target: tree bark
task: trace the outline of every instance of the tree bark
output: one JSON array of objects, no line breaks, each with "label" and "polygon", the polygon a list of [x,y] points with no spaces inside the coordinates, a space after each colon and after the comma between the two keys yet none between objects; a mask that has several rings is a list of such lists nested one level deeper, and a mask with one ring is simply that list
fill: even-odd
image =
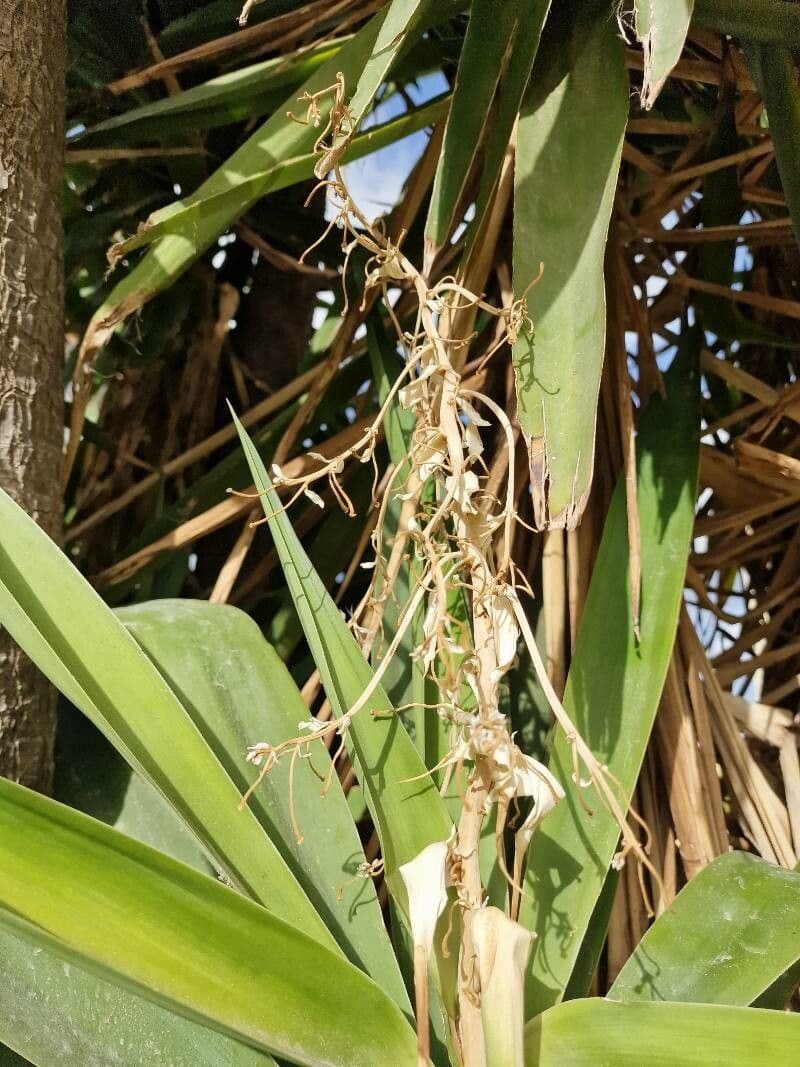
[{"label": "tree bark", "polygon": [[[63,438],[63,286],[61,214],[66,45],[66,0],[0,0],[0,484],[50,535],[59,538],[62,519],[60,467]],[[55,726],[55,692],[4,631],[0,630],[0,774],[45,791],[52,782],[52,757]]]}]

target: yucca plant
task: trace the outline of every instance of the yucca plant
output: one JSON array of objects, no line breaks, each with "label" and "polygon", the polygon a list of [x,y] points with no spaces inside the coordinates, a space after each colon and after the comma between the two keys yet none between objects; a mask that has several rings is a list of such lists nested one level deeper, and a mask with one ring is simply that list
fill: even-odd
[{"label": "yucca plant", "polygon": [[[252,438],[234,414],[242,451],[186,494],[186,515],[203,503],[248,520],[207,602],[163,597],[113,610],[10,497],[0,494],[0,620],[28,655],[109,742],[91,761],[94,799],[80,786],[81,728],[57,791],[70,807],[0,779],[0,938],[7,979],[0,989],[0,1041],[32,1063],[230,1063],[511,1065],[794,1063],[800,1032],[797,1016],[786,1012],[800,956],[800,890],[791,820],[736,733],[715,732],[746,838],[783,866],[728,848],[724,814],[712,854],[675,897],[664,886],[669,850],[656,850],[635,798],[666,679],[673,698],[680,656],[730,715],[682,603],[696,516],[701,417],[699,372],[716,372],[703,323],[774,346],[775,333],[718,307],[729,264],[707,256],[706,279],[682,278],[710,299],[673,309],[675,353],[668,371],[639,352],[636,432],[623,333],[633,290],[619,232],[669,215],[671,175],[625,140],[630,93],[623,33],[643,44],[641,104],[650,109],[683,50],[695,5],[472,1],[452,91],[374,129],[363,126],[380,92],[442,60],[444,35],[460,3],[396,1],[356,7],[351,23],[287,57],[270,58],[100,123],[81,136],[90,147],[272,114],[209,179],[110,250],[127,272],[95,311],[76,354],[66,472],[87,459],[102,362],[132,315],[169,286],[266,194],[313,179],[330,218],[292,270],[323,276],[333,247],[344,288],[329,355],[257,411],[275,419]],[[557,679],[521,550],[530,539],[575,530],[590,502],[599,402],[619,440],[600,537],[579,552],[568,676]],[[765,2],[744,22],[732,3],[697,3],[700,24],[747,37],[752,74],[768,107],[785,199],[797,229],[790,104],[797,89],[764,61],[774,18],[797,34],[791,5]],[[437,124],[401,203],[387,221],[371,219],[348,184],[347,161],[433,122]],[[301,540],[309,511],[354,513],[363,501],[357,546],[342,554],[338,596],[352,583],[360,595],[345,618]],[[259,523],[268,525],[283,578],[265,631],[226,601]],[[620,881],[628,904],[655,920],[597,997],[596,974]],[[365,351],[370,360],[368,400],[327,440],[317,407],[336,376],[346,382],[334,412],[365,392],[363,365],[351,382],[347,371]],[[618,192],[625,145],[629,157],[664,179],[633,221]],[[159,554],[192,543],[187,531],[140,545],[99,578],[121,584]],[[273,15],[288,36],[320,30],[338,6],[325,1]],[[706,210],[728,207],[711,185],[723,144],[703,164],[675,165],[682,181],[708,180]],[[717,139],[727,131],[726,79],[742,78],[734,62],[699,73],[722,87]],[[125,92],[186,64],[189,50],[115,86]],[[790,724],[778,735],[788,796],[797,757]],[[520,696],[520,677],[535,693],[542,728],[535,739]],[[103,810],[122,760],[133,772],[115,811]],[[793,409],[790,387],[758,430],[768,436]],[[606,333],[610,339],[615,402],[601,399]],[[511,197],[515,217],[508,252],[495,264]],[[743,439],[740,451],[757,465],[768,449]],[[730,386],[766,390],[729,367]],[[291,455],[314,417],[312,447]],[[211,506],[226,473],[234,496]],[[299,621],[310,658],[291,663],[300,641]],[[266,5],[246,3],[242,23]],[[424,226],[407,233],[426,203]]]},{"label": "yucca plant", "polygon": [[[332,722],[348,742],[380,838],[381,862],[367,859],[322,737],[327,723],[308,719],[305,703],[282,663],[251,621],[235,608],[192,601],[156,601],[112,613],[36,525],[2,495],[3,622],[66,696],[94,722],[141,777],[145,833],[201,870],[12,782],[0,781],[0,918],[5,978],[0,996],[0,1038],[34,1064],[134,1062],[152,1058],[176,1064],[269,1062],[270,1055],[301,1064],[412,1063],[420,1055],[439,1063],[536,1064],[673,1064],[794,1062],[799,1025],[795,1016],[749,1007],[761,997],[776,1007],[800,948],[796,911],[800,876],[739,853],[722,856],[691,882],[654,924],[604,999],[558,1001],[585,991],[593,944],[602,940],[606,920],[600,890],[587,893],[579,957],[569,952],[582,912],[564,915],[558,955],[529,967],[535,903],[548,928],[558,917],[541,894],[542,877],[530,860],[520,923],[510,917],[519,885],[495,878],[492,904],[482,899],[471,915],[474,970],[459,951],[466,908],[443,865],[458,845],[449,810],[340,615],[317,579],[283,512],[271,518],[285,572],[337,717]],[[250,756],[275,763],[244,807],[246,741],[267,735]],[[580,827],[562,836],[545,820],[540,851],[570,852]],[[468,1036],[458,999],[466,984],[480,1014]],[[382,871],[392,904],[390,932],[372,881]],[[549,866],[551,900],[556,901],[571,867]],[[602,551],[612,554],[623,531],[611,518]],[[484,871],[499,862],[493,849],[478,847]],[[343,717],[360,702],[368,711],[342,728]],[[472,778],[481,756],[463,758]],[[431,954],[430,990],[420,982]],[[541,811],[516,829],[517,842]],[[184,830],[202,846],[193,853]],[[255,458],[254,477],[267,480]]]}]

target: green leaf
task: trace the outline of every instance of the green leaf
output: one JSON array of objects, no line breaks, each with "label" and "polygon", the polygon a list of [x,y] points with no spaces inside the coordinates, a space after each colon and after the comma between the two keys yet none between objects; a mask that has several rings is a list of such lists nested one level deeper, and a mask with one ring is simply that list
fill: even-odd
[{"label": "green leaf", "polygon": [[[320,522],[318,530],[308,545],[308,556],[326,588],[331,588],[336,577],[342,570],[342,543],[354,543],[362,532],[358,527],[358,520],[351,517],[338,508],[333,508]],[[284,583],[276,592],[275,605],[264,627],[264,634],[284,662],[288,662],[304,636],[292,595]],[[374,471],[365,467],[355,473],[348,485],[348,493],[357,512],[363,516],[371,505],[371,494]],[[249,611],[251,600],[241,605]],[[246,464],[244,456],[239,448],[242,461]],[[251,478],[248,471],[248,485]]]},{"label": "green leaf", "polygon": [[307,930],[328,946],[336,944],[275,847],[250,810],[237,811],[240,794],[197,729],[182,704],[118,619],[41,529],[4,492],[0,491],[0,622],[60,691],[98,726],[130,764],[160,791],[219,864],[229,879],[278,914]]},{"label": "green leaf", "polygon": [[26,1067],[31,1062],[19,1055],[10,1048],[6,1046],[0,1045],[0,1067]]},{"label": "green leaf", "polygon": [[[170,20],[158,36],[158,44],[165,56],[170,57],[208,41],[236,32],[236,21],[243,8],[242,0],[203,0],[194,5],[177,5],[171,11],[182,10],[187,13]],[[259,23],[287,13],[301,6],[304,0],[260,0],[249,12],[247,26],[251,27]]]},{"label": "green leaf", "polygon": [[284,55],[226,73],[176,94],[131,109],[97,124],[69,142],[69,146],[120,144],[128,145],[144,139],[157,139],[162,136],[174,141],[176,133],[210,128],[262,114],[285,98],[286,89],[297,85],[307,78],[322,64],[336,54],[347,38],[324,41],[288,57]]},{"label": "green leaf", "polygon": [[785,48],[796,48],[800,46],[800,7],[786,0],[747,0],[747,4],[739,0],[695,0],[693,18],[695,24],[724,35],[728,35],[763,44],[781,45]]},{"label": "green leaf", "polygon": [[800,873],[783,869],[744,853],[734,852],[721,856],[696,875],[646,933],[607,994],[612,1000],[633,1000],[697,1002],[745,1006],[751,1003],[800,958]]},{"label": "green leaf", "polygon": [[[781,347],[793,345],[793,341],[747,317],[737,305],[726,299],[699,292],[693,295],[694,310],[700,314],[704,328],[723,338],[742,344],[771,344]],[[705,176],[699,209],[703,228],[739,224],[743,210],[737,167],[733,165],[716,170]],[[741,148],[736,124],[735,93],[732,86],[723,86],[716,110],[716,120],[707,142],[705,156],[708,161],[735,154]],[[698,277],[728,287],[735,281],[736,241],[703,244],[697,251]]]},{"label": "green leaf", "polygon": [[485,137],[494,132],[499,143],[502,138],[492,106],[495,96],[504,80],[513,54],[526,55],[519,67],[527,67],[523,84],[517,84],[517,98],[512,117],[510,107],[503,117],[505,143],[495,164],[498,168],[513,125],[550,0],[509,0],[499,5],[493,0],[473,0],[458,69],[440,157],[435,176],[426,228],[426,239],[435,249],[443,245],[452,227],[460,220],[455,217],[458,206],[464,209],[463,197],[473,164]]},{"label": "green leaf", "polygon": [[357,128],[364,118],[380,86],[384,83],[393,64],[421,20],[433,5],[431,0],[389,0],[370,54],[359,77],[355,90],[349,100],[349,106],[352,113],[353,128]]},{"label": "green leaf", "polygon": [[489,0],[473,0],[469,6],[469,16],[447,121],[442,149],[436,167],[425,238],[436,248],[445,242],[453,225],[458,222],[455,213],[460,204],[462,212],[466,205],[462,203],[467,180],[492,115],[492,103],[509,56],[512,34],[517,31],[518,3],[513,0],[498,5]]},{"label": "green leaf", "polygon": [[[117,614],[168,682],[240,792],[244,793],[257,773],[243,759],[247,746],[263,740],[275,745],[299,734],[299,724],[308,719],[308,710],[286,667],[250,618],[236,608],[200,601],[161,600],[118,610]],[[388,938],[372,880],[355,877],[358,866],[366,859],[336,773],[324,798],[318,774],[327,780],[331,760],[323,745],[311,757],[316,774],[305,760],[296,768],[292,785],[287,761],[282,762],[266,776],[248,803],[348,958],[366,970],[404,1009],[408,1007],[405,988]],[[291,809],[303,841],[298,844],[292,824]]]},{"label": "green leaf", "polygon": [[515,173],[514,290],[520,298],[543,267],[543,276],[526,299],[536,336],[523,332],[514,347],[518,415],[530,454],[531,480],[536,522],[539,527],[574,527],[583,512],[592,477],[597,400],[605,346],[605,305],[603,257],[628,112],[628,84],[622,44],[606,8],[589,3],[568,18],[563,13],[546,26],[519,125]]},{"label": "green leaf", "polygon": [[[392,342],[378,312],[374,309],[366,320],[367,344],[372,374],[378,396],[378,402],[382,406],[404,368],[404,364],[397,350],[397,344]],[[397,468],[403,468],[403,473],[398,475],[397,484],[403,484],[409,462],[408,458],[415,421],[414,413],[403,408],[396,399],[389,406],[383,421],[384,432],[391,461]]]},{"label": "green leaf", "polygon": [[[180,497],[149,520],[139,534],[125,546],[120,554],[124,558],[146,547],[205,510],[225,499],[227,489],[246,490],[252,485],[248,469],[238,445],[199,477],[187,483]],[[104,590],[106,599],[113,604],[118,603],[133,590],[140,596],[144,577],[170,563],[190,546],[185,546],[181,549],[162,552],[135,574],[119,581],[113,580],[109,583],[113,588]],[[277,443],[297,409],[297,401],[290,404],[253,433],[254,443],[266,461],[270,461]]]},{"label": "green leaf", "polygon": [[608,928],[619,881],[619,872],[612,868],[608,873],[602,889],[597,899],[587,930],[564,993],[564,1000],[572,1000],[587,996],[605,945]]},{"label": "green leaf", "polygon": [[[120,1067],[138,1067],[145,1063],[161,1063],[176,1067],[254,1067],[275,1062],[267,1055],[175,1013],[68,962],[21,931],[13,932],[0,926],[0,956],[3,962],[3,980],[0,984],[0,1039],[38,1067],[107,1067],[112,1063]],[[6,1063],[0,1048],[0,1064]]]},{"label": "green leaf", "polygon": [[[423,707],[438,702],[439,694],[435,681],[426,677],[421,662],[411,655],[421,640],[424,609],[421,605],[399,645],[394,660],[383,674],[382,685],[393,706],[414,705],[414,738],[416,746],[428,768],[438,767],[450,748],[449,725]],[[391,595],[384,608],[382,631],[377,634],[371,653],[371,662],[376,666],[382,662],[385,650],[416,584],[422,577],[423,569],[413,555],[411,559],[403,561],[395,577]],[[402,368],[403,364],[377,311],[367,319],[367,343],[380,405],[384,403]],[[400,470],[393,485],[403,486],[410,470],[408,460],[415,421],[414,413],[404,409],[395,397],[384,418],[384,432],[392,463]],[[399,524],[402,502],[394,498],[387,506],[383,530],[384,544],[391,544]],[[448,610],[451,617],[467,618],[463,589],[450,589]],[[461,797],[453,783],[444,804],[455,821],[461,809]],[[433,779],[441,786],[443,771],[432,772]],[[431,498],[433,483],[431,479],[422,493]],[[376,595],[380,595],[380,585],[376,584]],[[497,855],[493,843],[492,854]]]},{"label": "green leaf", "polygon": [[[656,712],[674,640],[694,516],[698,454],[698,382],[696,362],[702,337],[696,328],[684,335],[680,351],[667,377],[666,398],[654,397],[642,419],[638,440],[638,502],[641,531],[642,595],[640,643],[634,637],[628,571],[627,517],[624,484],[619,484],[612,500],[590,586],[565,691],[564,706],[601,764],[605,764],[618,782],[623,808],[632,795]],[[617,845],[619,828],[591,787],[577,794],[570,746],[559,729],[549,766],[566,791],[566,797],[537,832],[525,880],[528,895],[522,901],[520,921],[538,934],[528,979],[528,1016],[537,1014],[561,999],[579,953]],[[581,799],[595,812],[588,816]]]},{"label": "green leaf", "polygon": [[[262,116],[285,103],[286,90],[297,86],[340,50],[350,36],[323,41],[292,54],[280,56],[228,72],[176,94],[142,104],[96,124],[84,132],[69,139],[68,146],[78,148],[111,145],[129,146],[148,141],[159,141],[167,144],[181,141],[183,134]],[[393,77],[394,81],[411,80],[428,71],[438,69],[449,54],[448,42],[422,39],[397,62]]]},{"label": "green leaf", "polygon": [[695,1067],[719,1067],[724,1064],[735,1064],[739,1067],[794,1067],[800,1037],[800,1020],[799,1016],[754,1009],[694,1004],[619,1004],[597,998],[570,1002],[551,1009],[527,1025],[525,1067]]},{"label": "green leaf", "polygon": [[[141,229],[114,248],[114,256],[123,255],[147,245],[154,245],[154,253],[164,238],[173,236],[191,244],[194,251],[190,259],[185,260],[186,250],[175,246],[175,261],[180,267],[170,282],[177,277],[223,232],[261,197],[312,177],[317,158],[313,150],[301,154],[270,162],[266,169],[251,167],[246,176],[235,183],[213,183],[213,177],[192,196],[153,213]],[[342,156],[343,163],[358,159],[400,139],[434,122],[445,112],[448,98],[441,97],[355,136]],[[127,281],[127,276],[108,298],[104,307],[112,302],[117,291],[121,291]],[[138,272],[146,262],[142,260],[128,277]]]},{"label": "green leaf", "polygon": [[0,924],[135,990],[162,1005],[266,1051],[302,1064],[372,1065],[384,1062],[412,1062],[416,1045],[414,1032],[393,1002],[362,972],[306,935],[228,888],[82,815],[9,782],[0,779]]},{"label": "green leaf", "polygon": [[505,71],[500,81],[492,120],[486,133],[481,178],[475,213],[478,225],[471,227],[470,244],[480,239],[481,231],[480,221],[484,218],[490,197],[495,188],[513,129],[517,119],[539,45],[543,27],[551,6],[551,0],[519,0],[519,21],[510,41],[511,51]]},{"label": "green leaf", "polygon": [[60,700],[58,710],[58,724],[55,755],[55,774],[53,795],[56,800],[112,826],[117,830],[209,875],[216,875],[215,866],[197,839],[160,792],[146,779],[131,768],[108,740],[87,717],[65,700]]},{"label": "green leaf", "polygon": [[648,109],[652,107],[665,81],[681,55],[692,15],[694,0],[635,0],[635,27],[637,39],[642,43],[644,54],[644,70],[642,92],[642,105]]},{"label": "green leaf", "polygon": [[[339,72],[348,86],[357,83],[373,51],[387,12],[380,12],[337,52],[311,75],[301,88],[230,156],[228,160],[191,196],[155,213],[148,221],[148,227],[121,247],[121,253],[154,241],[154,246],[134,268],[118,283],[94,315],[83,340],[83,352],[92,353],[104,344],[119,322],[144,305],[153,295],[171,284],[202,252],[261,196],[311,176],[316,159],[312,150],[321,130],[289,119],[285,109],[299,110],[295,95],[320,93],[333,85]],[[434,120],[441,104],[430,104],[355,138],[344,159],[370,152]],[[442,19],[455,7],[454,0],[439,0],[430,3],[431,19]],[[322,102],[324,110],[330,106],[331,100]]]},{"label": "green leaf", "polygon": [[[452,826],[435,785],[379,684],[365,705],[351,720],[349,735],[357,761],[357,769],[380,838],[388,877],[395,888],[400,884],[396,869],[420,853],[429,844],[447,839]],[[342,716],[357,702],[373,678],[373,673],[339,611],[313,569],[272,486],[262,462],[242,425],[233,415],[269,523],[287,583],[292,591],[309,646],[336,716]]]},{"label": "green leaf", "polygon": [[773,141],[776,161],[796,237],[800,243],[800,169],[797,164],[800,154],[800,89],[796,65],[790,48],[770,47],[753,43],[745,43],[745,52],[752,75],[766,109]]}]

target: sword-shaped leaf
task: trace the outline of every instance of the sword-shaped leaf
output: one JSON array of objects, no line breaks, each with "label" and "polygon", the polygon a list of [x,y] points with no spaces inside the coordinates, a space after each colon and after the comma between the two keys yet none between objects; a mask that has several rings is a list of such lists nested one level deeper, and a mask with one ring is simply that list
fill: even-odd
[{"label": "sword-shaped leaf", "polygon": [[275,847],[250,810],[237,811],[240,794],[171,688],[114,614],[44,532],[4,492],[0,491],[0,621],[47,677],[98,726],[130,764],[159,790],[236,885],[286,920],[297,924],[328,946],[335,946],[334,940]]},{"label": "sword-shaped leaf", "polygon": [[[377,685],[363,707],[351,719],[348,734],[356,759],[358,771],[381,842],[388,877],[394,888],[398,887],[397,868],[417,856],[427,845],[447,839],[452,826],[437,788],[381,686]],[[246,431],[234,415],[238,430],[289,587],[292,591],[308,644],[336,716],[346,714],[373,682],[373,673],[340,612],[314,570],[270,482],[264,466]],[[405,898],[402,889],[398,889],[401,901]]]},{"label": "sword-shaped leaf", "polygon": [[641,97],[643,106],[648,109],[652,107],[666,79],[681,55],[692,15],[694,0],[635,0],[635,27],[637,39],[642,43],[644,54],[644,71]]},{"label": "sword-shaped leaf", "polygon": [[[626,503],[624,485],[618,485],[609,511],[582,618],[564,696],[565,707],[599,761],[607,766],[617,781],[623,806],[630,802],[660,698],[675,635],[694,516],[698,454],[698,383],[696,363],[701,337],[696,328],[683,338],[682,348],[667,376],[666,398],[654,397],[642,418],[638,442],[638,503],[641,533],[642,595],[640,641],[634,635],[629,583]],[[618,843],[619,827],[590,787],[580,798],[573,774],[572,750],[562,731],[558,731],[549,766],[566,791],[566,797],[537,832],[525,879],[528,894],[523,898],[519,920],[538,934],[528,978],[528,1016],[535,1015],[562,999]],[[591,817],[583,807],[582,800],[595,812]]]},{"label": "sword-shaped leaf", "polygon": [[466,208],[462,200],[475,158],[486,140],[487,150],[482,186],[493,187],[519,108],[536,51],[543,23],[551,0],[511,0],[499,5],[492,0],[473,0],[461,55],[441,153],[435,177],[426,229],[426,241],[432,249],[440,247],[446,240],[453,225],[459,221],[455,216],[457,207]]},{"label": "sword-shaped leaf", "polygon": [[749,0],[746,5],[737,0],[694,0],[693,23],[714,32],[764,44],[779,45],[785,48],[797,48],[800,44],[800,7],[786,0]]},{"label": "sword-shaped leaf", "polygon": [[530,454],[531,481],[536,522],[539,527],[574,527],[584,508],[592,479],[597,401],[605,347],[604,252],[628,111],[628,86],[622,43],[605,5],[590,4],[576,11],[548,20],[519,123],[516,161],[514,223],[514,289],[519,298],[543,268],[542,278],[528,294],[528,310],[535,332],[522,332],[514,348],[519,419]]},{"label": "sword-shaped leaf", "polygon": [[795,61],[789,47],[781,48],[745,42],[745,52],[754,80],[764,103],[774,144],[775,157],[796,238],[800,243],[800,172],[797,161],[800,156],[800,89]]},{"label": "sword-shaped leaf", "polygon": [[644,936],[620,972],[607,996],[612,999],[629,1002],[635,1000],[697,1002],[748,1006],[800,958],[800,920],[797,907],[800,900],[800,873],[772,865],[747,853],[733,852],[718,857],[693,878]]},{"label": "sword-shaped leaf", "polygon": [[[0,984],[0,1041],[24,1057],[24,1061],[43,1067],[109,1067],[140,1067],[145,1063],[163,1063],[175,1067],[266,1067],[275,1063],[271,1057],[176,1013],[70,962],[21,931],[5,929],[0,920],[0,958],[3,962],[3,980]],[[0,1045],[0,1066],[11,1067],[4,1049]]]},{"label": "sword-shaped leaf", "polygon": [[[245,761],[246,747],[263,740],[275,745],[298,734],[300,723],[308,719],[308,710],[287,669],[252,619],[234,607],[202,601],[163,599],[117,610],[118,615],[174,690],[241,794],[245,792],[256,775]],[[316,772],[303,760],[290,779],[288,763],[279,764],[261,783],[248,803],[348,958],[368,972],[405,1010],[409,1007],[406,992],[387,934],[372,881],[354,877],[365,856],[338,777],[334,774],[324,797],[318,774],[327,779],[331,759],[322,745],[312,760]]]},{"label": "sword-shaped leaf", "polygon": [[93,820],[8,781],[0,780],[0,926],[144,995],[163,1006],[265,1051],[299,1064],[360,1065],[412,1062],[416,1043],[413,1031],[395,1003],[363,972],[304,933],[225,886]]},{"label": "sword-shaped leaf", "polygon": [[154,139],[162,136],[171,140],[188,130],[206,129],[263,114],[284,99],[287,91],[309,77],[316,69],[339,51],[345,40],[335,39],[324,41],[288,57],[283,55],[233,71],[229,71],[202,84],[125,111],[101,122],[69,141],[70,146],[121,144],[127,146],[143,138]]},{"label": "sword-shaped leaf", "polygon": [[764,1010],[699,1004],[624,1004],[593,998],[572,1001],[551,1009],[527,1025],[525,1067],[632,1067],[714,1067],[734,1063],[739,1067],[792,1067],[796,1063],[800,1029],[799,1016]]}]

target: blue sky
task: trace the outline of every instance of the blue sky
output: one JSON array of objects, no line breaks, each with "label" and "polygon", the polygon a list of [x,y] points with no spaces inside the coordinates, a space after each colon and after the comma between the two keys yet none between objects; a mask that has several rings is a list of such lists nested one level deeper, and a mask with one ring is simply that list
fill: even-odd
[{"label": "blue sky", "polygon": [[[428,139],[428,131],[421,130],[378,151],[346,165],[343,169],[351,192],[358,205],[367,216],[377,216],[386,213],[397,201],[412,169],[422,154]],[[417,106],[448,90],[448,82],[441,72],[437,71],[420,77],[416,83],[407,87],[408,95]],[[364,124],[365,128],[383,123],[406,112],[406,105],[399,93],[393,93],[389,98],[378,105]]]}]

